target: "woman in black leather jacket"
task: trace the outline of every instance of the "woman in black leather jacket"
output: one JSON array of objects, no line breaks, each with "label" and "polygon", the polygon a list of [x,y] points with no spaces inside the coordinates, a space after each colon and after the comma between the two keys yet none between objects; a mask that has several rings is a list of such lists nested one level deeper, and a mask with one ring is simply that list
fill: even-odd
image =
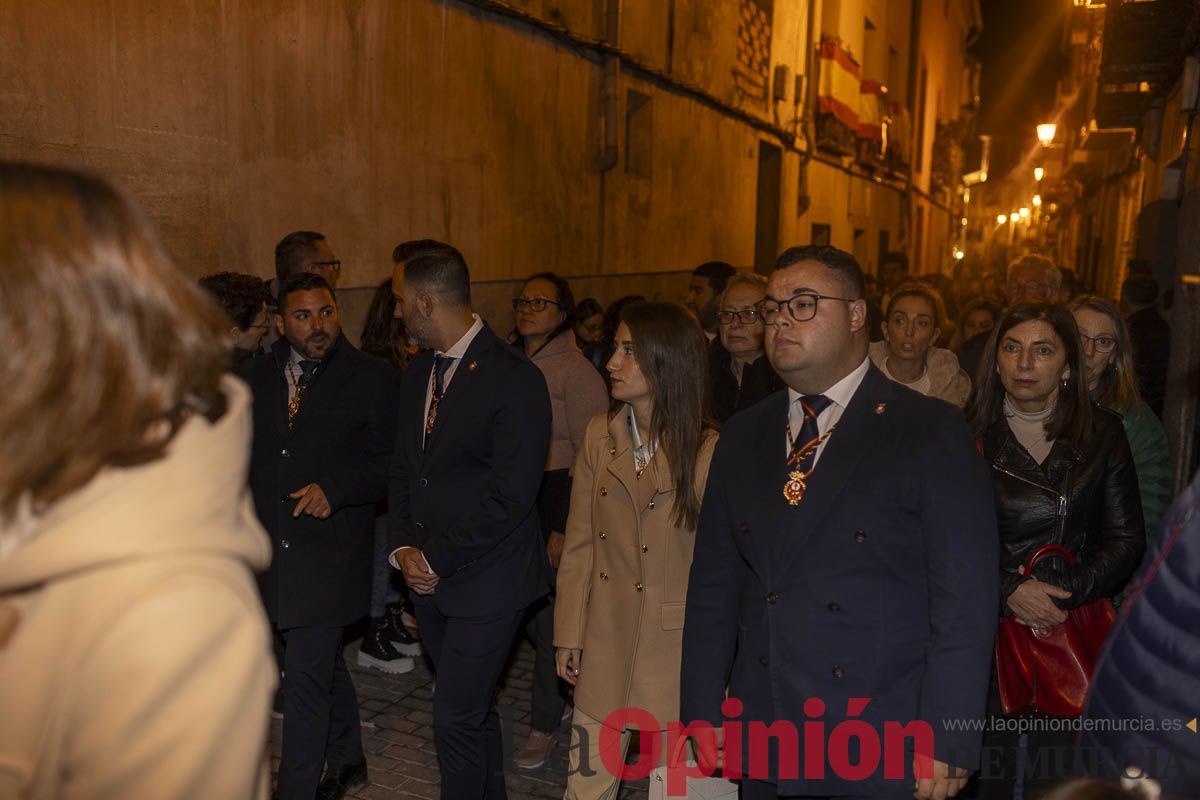
[{"label": "woman in black leather jacket", "polygon": [[[991,465],[1001,547],[1001,616],[1013,615],[1030,627],[1049,628],[1066,620],[1068,610],[1118,593],[1143,558],[1145,540],[1138,482],[1130,450],[1119,416],[1089,402],[1080,340],[1072,315],[1064,306],[1023,304],[1008,311],[997,326],[980,368],[979,386],[966,412],[983,454]],[[1069,744],[1073,733],[1030,733],[1026,761],[1045,767],[1053,761],[1044,748]],[[1068,568],[1058,558],[1042,561],[1031,576],[1022,574],[1024,563],[1040,546],[1052,543],[1064,545],[1075,554],[1078,564]],[[981,780],[982,797],[1011,796],[1015,766],[1002,781]],[[1002,765],[1013,766],[1014,736],[985,736],[985,745],[1004,747]],[[1022,776],[1031,788],[1045,778],[1050,783],[1064,775]],[[993,714],[1000,714],[998,698],[994,697]]]}]

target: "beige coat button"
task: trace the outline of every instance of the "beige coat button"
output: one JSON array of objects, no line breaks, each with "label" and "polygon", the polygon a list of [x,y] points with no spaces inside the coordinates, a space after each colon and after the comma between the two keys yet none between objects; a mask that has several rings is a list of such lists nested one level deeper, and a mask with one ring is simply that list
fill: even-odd
[{"label": "beige coat button", "polygon": [[608,580],[608,574],[605,572],[601,572],[599,576],[601,580],[606,581]]},{"label": "beige coat button", "polygon": [[598,532],[598,538],[604,541],[607,537],[606,533],[602,531]]},{"label": "beige coat button", "polygon": [[603,496],[607,496],[607,489],[605,486],[601,486],[600,489],[600,495]]},{"label": "beige coat button", "polygon": [[634,584],[634,587],[636,591],[641,592],[644,588],[642,583],[639,582]]},{"label": "beige coat button", "polygon": [[648,552],[648,546],[643,544],[641,547],[641,551],[644,553]]}]

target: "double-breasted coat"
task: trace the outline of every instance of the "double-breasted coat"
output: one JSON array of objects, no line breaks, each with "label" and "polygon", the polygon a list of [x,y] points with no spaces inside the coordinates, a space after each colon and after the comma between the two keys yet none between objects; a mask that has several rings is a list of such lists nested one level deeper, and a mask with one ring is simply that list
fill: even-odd
[{"label": "double-breasted coat", "polygon": [[[599,721],[621,707],[636,707],[652,713],[663,726],[678,718],[680,662],[687,590],[696,532],[673,524],[676,489],[664,451],[657,452],[639,479],[636,474],[627,408],[610,417],[603,414],[592,419],[576,462],[564,551],[558,572],[554,638],[555,647],[582,649],[579,676],[574,695],[576,707]],[[694,487],[704,487],[718,434],[706,433],[696,464]]]}]

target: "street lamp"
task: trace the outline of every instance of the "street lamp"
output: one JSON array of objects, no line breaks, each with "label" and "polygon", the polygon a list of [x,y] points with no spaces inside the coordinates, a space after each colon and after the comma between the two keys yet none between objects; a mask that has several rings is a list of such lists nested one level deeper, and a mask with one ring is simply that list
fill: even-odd
[{"label": "street lamp", "polygon": [[1034,168],[1034,173],[1035,181],[1040,183],[1044,176],[1044,168],[1040,166]]},{"label": "street lamp", "polygon": [[1032,199],[1032,205],[1039,208],[1042,204],[1042,199],[1040,194],[1035,194]]},{"label": "street lamp", "polygon": [[1008,220],[1008,216],[1005,214],[999,214],[997,217],[997,224],[1005,224]]},{"label": "street lamp", "polygon": [[1031,213],[1029,207],[1020,207],[1018,214],[1020,219],[1028,219]]},{"label": "street lamp", "polygon": [[1055,136],[1056,130],[1056,123],[1044,123],[1036,126],[1037,137],[1039,141],[1043,146],[1047,146],[1051,144]]}]

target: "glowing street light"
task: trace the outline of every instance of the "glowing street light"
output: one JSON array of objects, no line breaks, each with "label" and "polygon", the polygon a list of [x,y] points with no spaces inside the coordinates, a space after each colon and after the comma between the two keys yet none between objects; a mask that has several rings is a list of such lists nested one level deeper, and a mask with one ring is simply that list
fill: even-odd
[{"label": "glowing street light", "polygon": [[997,224],[1005,224],[1008,220],[1008,216],[1005,214],[999,214],[997,217]]},{"label": "glowing street light", "polygon": [[1039,141],[1043,146],[1047,146],[1051,144],[1055,136],[1056,130],[1056,123],[1044,123],[1036,126],[1037,137]]},{"label": "glowing street light", "polygon": [[1029,218],[1031,212],[1028,207],[1021,207],[1018,212],[1020,219],[1025,219]]},{"label": "glowing street light", "polygon": [[1040,183],[1044,176],[1044,168],[1040,166],[1034,168],[1034,173],[1035,181]]},{"label": "glowing street light", "polygon": [[1018,211],[1014,211],[1009,214],[1009,221],[1013,223],[1017,222],[1020,218],[1020,215]]},{"label": "glowing street light", "polygon": [[1040,207],[1042,204],[1042,199],[1040,194],[1035,194],[1032,199],[1032,203],[1034,207]]}]

